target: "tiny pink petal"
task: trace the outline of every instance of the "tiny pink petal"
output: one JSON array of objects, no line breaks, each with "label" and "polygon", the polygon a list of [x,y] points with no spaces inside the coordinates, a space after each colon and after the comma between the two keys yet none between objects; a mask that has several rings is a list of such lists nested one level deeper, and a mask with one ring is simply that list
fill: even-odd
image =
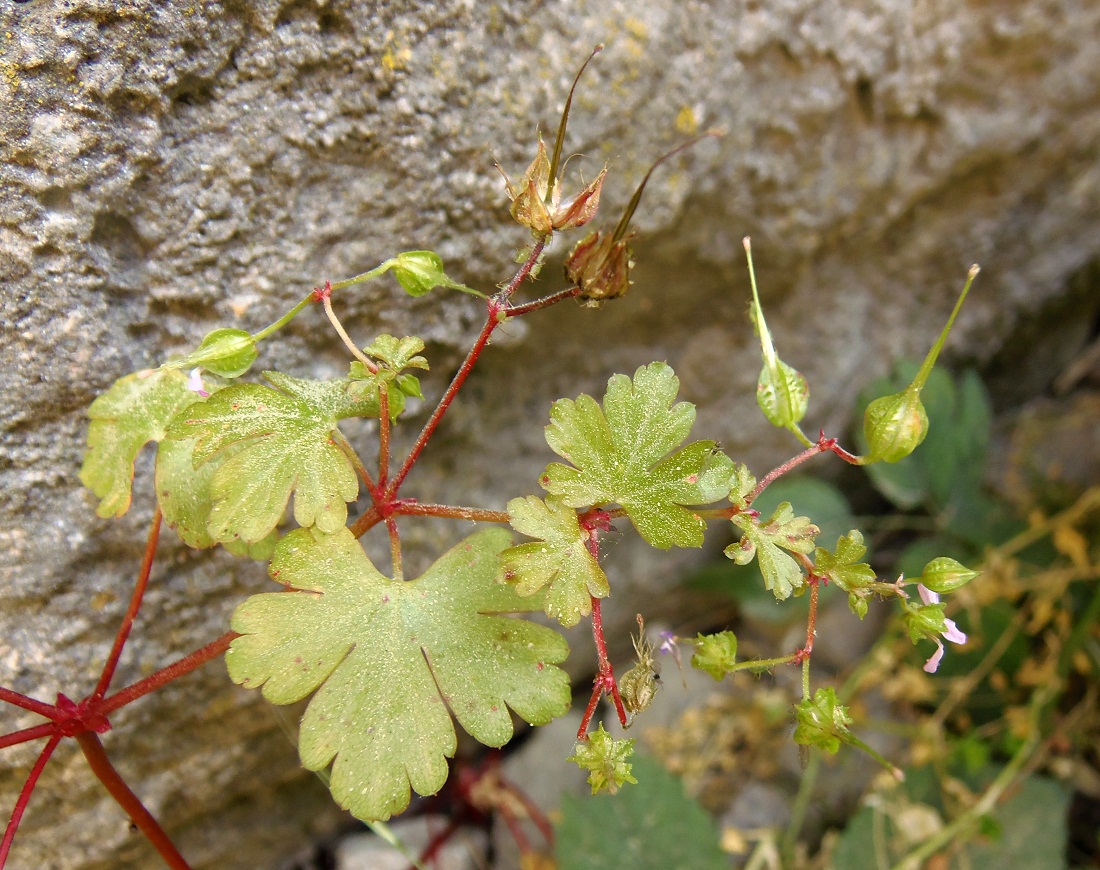
[{"label": "tiny pink petal", "polygon": [[935,673],[937,670],[945,652],[943,644],[937,641],[937,650],[929,658],[923,666],[923,670],[928,673]]},{"label": "tiny pink petal", "polygon": [[941,634],[945,639],[953,643],[960,644],[965,644],[967,640],[967,635],[959,630],[955,622],[950,619],[945,619],[945,624],[948,629]]},{"label": "tiny pink petal", "polygon": [[919,594],[924,604],[929,605],[940,603],[940,597],[937,593],[918,583],[917,586]]},{"label": "tiny pink petal", "polygon": [[202,369],[197,367],[191,371],[188,380],[187,389],[198,394],[204,398],[209,397],[210,393],[205,389],[201,374]]}]

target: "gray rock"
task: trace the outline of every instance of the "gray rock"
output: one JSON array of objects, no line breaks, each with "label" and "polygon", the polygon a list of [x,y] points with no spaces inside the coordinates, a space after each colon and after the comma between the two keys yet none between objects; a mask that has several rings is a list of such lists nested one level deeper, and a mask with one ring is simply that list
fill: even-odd
[{"label": "gray rock", "polygon": [[[650,161],[689,132],[719,125],[728,132],[662,169],[645,195],[632,295],[600,312],[567,305],[514,327],[492,348],[406,490],[419,498],[501,508],[508,497],[533,492],[549,454],[540,432],[552,399],[601,390],[609,374],[660,358],[673,363],[699,413],[699,430],[760,472],[795,449],[760,420],[753,397],[758,358],[748,323],[740,238],[751,233],[770,323],[785,359],[804,370],[814,390],[808,426],[843,433],[857,389],[899,356],[923,353],[941,325],[971,261],[985,267],[951,342],[955,353],[980,363],[994,358],[1021,325],[1058,300],[1068,279],[1100,250],[1100,58],[1097,4],[919,7],[897,0],[864,7],[808,0],[722,9],[705,4],[399,2],[238,0],[158,3],[32,0],[0,6],[0,661],[0,684],[46,699],[89,692],[128,597],[152,507],[148,460],[139,461],[135,505],[121,522],[100,521],[78,479],[89,402],[119,376],[192,346],[216,324],[260,329],[324,279],[350,276],[403,249],[435,248],[456,279],[487,289],[507,277],[524,234],[509,224],[493,156],[515,176],[530,160],[537,126],[551,130],[573,73],[596,40],[608,43],[578,93],[568,145],[589,178],[610,160],[603,220],[613,219]],[[212,666],[118,714],[105,745],[143,799],[171,830],[195,867],[270,867],[337,817],[262,705]],[[116,685],[129,683],[220,635],[236,602],[269,586],[260,567],[209,553],[186,553],[168,534]],[[30,804],[9,867],[85,869],[157,864],[72,751],[61,751]],[[381,331],[427,338],[436,394],[481,322],[478,302],[452,294],[409,301],[381,283],[336,298],[344,323],[362,343]],[[652,557],[625,532],[607,559],[616,594],[607,608],[609,632],[625,643],[636,611],[661,616],[671,580],[697,553]],[[321,316],[311,311],[265,348],[262,364],[309,376],[336,373],[347,361]],[[410,563],[421,566],[462,528],[407,524]],[[10,805],[34,757],[28,746],[0,758],[0,796]],[[4,731],[40,721],[4,708]],[[543,273],[546,290],[558,288],[559,249]],[[404,444],[425,417],[412,415]]]}]

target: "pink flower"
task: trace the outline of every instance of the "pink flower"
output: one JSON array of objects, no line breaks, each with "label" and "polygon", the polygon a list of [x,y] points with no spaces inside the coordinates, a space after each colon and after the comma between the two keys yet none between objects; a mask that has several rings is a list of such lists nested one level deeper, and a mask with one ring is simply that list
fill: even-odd
[{"label": "pink flower", "polygon": [[188,390],[196,393],[204,398],[209,397],[210,393],[205,388],[201,376],[202,368],[195,368],[190,373],[187,386]]},{"label": "pink flower", "polygon": [[[961,631],[953,620],[944,618],[946,629],[942,634],[943,638],[955,644],[964,644],[967,640],[966,634]],[[924,665],[923,670],[928,673],[935,673],[945,652],[944,644],[936,638],[937,649]],[[923,602],[928,606],[940,603],[940,596],[935,592],[918,583],[917,588]]]}]

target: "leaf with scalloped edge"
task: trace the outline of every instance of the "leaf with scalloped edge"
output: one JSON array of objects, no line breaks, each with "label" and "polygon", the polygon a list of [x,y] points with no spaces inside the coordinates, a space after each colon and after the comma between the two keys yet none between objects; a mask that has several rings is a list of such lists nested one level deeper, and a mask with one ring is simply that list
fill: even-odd
[{"label": "leaf with scalloped edge", "polygon": [[807,554],[814,551],[814,538],[820,531],[807,517],[796,517],[789,502],[782,502],[768,521],[746,514],[736,514],[731,521],[744,532],[742,539],[726,548],[725,553],[738,564],[747,564],[755,555],[767,588],[780,600],[784,600],[806,583],[798,563],[782,550]]},{"label": "leaf with scalloped edge", "polygon": [[96,512],[101,517],[122,517],[131,503],[135,459],[146,443],[162,441],[169,423],[178,412],[199,400],[200,395],[188,389],[187,376],[178,370],[151,370],[131,374],[118,380],[89,406],[88,446],[79,475],[81,481],[101,499]]},{"label": "leaf with scalloped edge", "polygon": [[550,463],[540,480],[542,486],[572,508],[613,503],[621,504],[641,536],[656,548],[702,546],[705,522],[685,506],[707,504],[729,495],[733,464],[712,441],[698,441],[671,453],[690,433],[695,417],[695,407],[689,402],[674,403],[680,382],[667,364],[658,362],[638,368],[633,379],[620,374],[610,378],[602,407],[591,397],[583,394],[576,401],[563,399],[554,403],[545,436],[552,450],[572,464]]},{"label": "leaf with scalloped edge", "polygon": [[[155,471],[155,487],[158,501],[166,524],[175,531],[186,545],[195,549],[207,549],[220,543],[208,532],[209,519],[213,504],[210,487],[213,476],[241,446],[230,446],[196,468],[193,459],[194,440],[178,441],[165,440],[158,447]],[[258,542],[250,543],[238,539],[222,543],[234,555],[265,561],[271,558],[278,532],[274,530]]]},{"label": "leaf with scalloped edge", "polygon": [[554,665],[566,659],[569,647],[554,630],[505,615],[542,608],[538,596],[523,598],[496,580],[499,554],[512,540],[505,529],[491,529],[475,534],[448,551],[414,582],[393,581],[377,571],[348,529],[327,536],[314,529],[298,529],[278,542],[270,576],[287,587],[285,592],[254,595],[237,608],[231,626],[239,634],[225,655],[232,680],[247,687],[261,687],[265,698],[276,704],[291,704],[315,692],[302,719],[298,752],[306,769],[321,770],[332,765],[329,787],[338,803],[360,819],[383,820],[407,807],[411,788],[424,795],[435,793],[443,784],[457,743],[452,717],[472,736],[488,746],[501,746],[514,735],[509,707],[531,724],[544,724],[569,709],[570,691],[567,675]]},{"label": "leaf with scalloped edge", "polygon": [[212,476],[209,489],[213,502],[207,530],[216,541],[227,542],[239,539],[252,544],[266,537],[278,525],[293,491],[295,520],[303,527],[315,525],[322,531],[332,533],[347,523],[347,502],[355,500],[360,489],[352,462],[333,439],[338,420],[354,416],[378,416],[378,395],[357,398],[350,393],[351,383],[347,378],[326,382],[300,379],[276,372],[264,372],[264,377],[274,386],[238,384],[225,388],[200,405],[177,416],[168,429],[167,439],[194,439],[193,459],[197,467],[234,445],[241,445]]},{"label": "leaf with scalloped edge", "polygon": [[523,534],[539,540],[510,547],[501,553],[501,578],[513,586],[520,596],[530,596],[545,588],[545,613],[570,628],[592,611],[591,597],[604,598],[610,593],[607,577],[587,546],[589,533],[580,526],[576,512],[552,496],[544,501],[534,496],[510,500],[507,506],[511,526]]}]

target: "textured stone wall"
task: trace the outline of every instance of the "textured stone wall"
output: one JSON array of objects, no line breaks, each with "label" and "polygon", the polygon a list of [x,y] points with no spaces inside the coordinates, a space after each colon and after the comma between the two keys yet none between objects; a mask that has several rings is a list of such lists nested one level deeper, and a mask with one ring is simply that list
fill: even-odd
[{"label": "textured stone wall", "polygon": [[[491,507],[533,490],[548,453],[540,431],[553,398],[601,389],[608,375],[658,358],[671,361],[700,410],[701,431],[760,471],[794,447],[759,420],[751,390],[756,376],[740,238],[751,233],[770,322],[784,357],[807,373],[813,390],[808,426],[843,431],[855,392],[897,356],[922,352],[941,324],[971,262],[984,268],[951,343],[956,357],[1027,367],[1004,349],[1025,325],[1050,312],[1054,348],[1081,341],[1098,302],[1091,291],[1064,303],[1067,280],[1100,255],[1100,6],[1094,3],[789,0],[778,2],[506,2],[374,0],[171,0],[164,2],[9,0],[0,12],[0,683],[43,698],[89,691],[127,599],[151,509],[147,460],[140,463],[136,504],[122,522],[96,520],[93,499],[77,482],[89,402],[118,376],[188,347],[216,324],[260,329],[317,283],[354,274],[403,249],[435,248],[458,280],[485,288],[507,278],[523,233],[509,223],[494,158],[516,175],[529,161],[538,126],[552,131],[572,74],[597,40],[608,44],[583,80],[567,145],[588,178],[610,160],[603,219],[612,219],[651,159],[690,133],[717,126],[728,132],[661,170],[645,195],[633,294],[597,312],[569,305],[510,328],[490,353],[409,486],[409,494]],[[151,809],[171,828],[196,867],[271,867],[334,817],[320,786],[301,772],[272,712],[229,684],[217,663],[119,714],[105,744]],[[121,686],[221,634],[234,604],[267,583],[261,567],[181,548],[166,534],[147,603],[117,678]],[[9,866],[20,868],[157,866],[74,752],[62,749],[32,801]],[[481,321],[477,301],[454,295],[410,301],[380,283],[336,298],[346,325],[364,343],[381,330],[426,338],[437,390]],[[697,554],[651,558],[624,541],[610,556],[615,625],[629,625],[636,607],[658,609],[674,572]],[[311,311],[264,352],[294,373],[329,374],[346,363],[323,318]],[[0,756],[0,808],[9,808],[35,755],[27,746]],[[409,526],[408,541],[422,554],[456,530]],[[39,721],[1,709],[4,731]],[[553,258],[542,284],[560,287]]]}]

